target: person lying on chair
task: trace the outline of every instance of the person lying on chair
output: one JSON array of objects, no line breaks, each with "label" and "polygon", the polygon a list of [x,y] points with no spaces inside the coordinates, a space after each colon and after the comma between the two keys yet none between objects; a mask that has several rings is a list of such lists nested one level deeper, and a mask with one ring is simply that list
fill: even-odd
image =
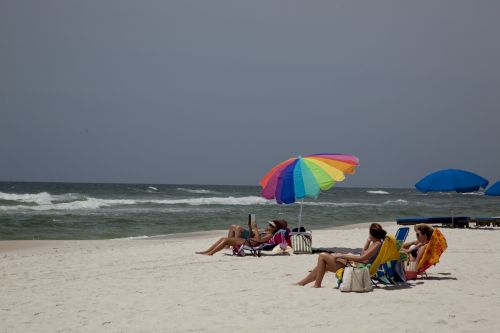
[{"label": "person lying on chair", "polygon": [[[248,225],[248,229],[246,229],[242,226],[237,224],[233,224],[229,226],[228,230],[228,234],[227,238],[238,238],[249,239],[259,234],[263,234],[266,232],[260,232],[256,223],[254,222],[250,223],[249,221]],[[282,229],[287,228],[287,221],[283,220],[279,220],[275,219],[276,220],[272,220],[276,225],[278,229]]]},{"label": "person lying on chair", "polygon": [[365,244],[361,255],[356,255],[340,253],[331,254],[324,252],[319,255],[316,267],[312,270],[303,279],[296,283],[297,285],[304,286],[314,281],[314,288],[321,288],[321,284],[326,271],[329,271],[335,273],[337,270],[346,266],[348,261],[359,263],[370,263],[374,260],[378,253],[386,234],[386,232],[379,223],[371,223],[369,230],[369,236]]},{"label": "person lying on chair", "polygon": [[253,236],[247,239],[236,237],[222,237],[206,250],[200,252],[196,252],[197,254],[210,255],[210,256],[222,250],[227,246],[240,246],[246,244],[252,246],[256,246],[260,244],[264,243],[271,239],[275,233],[279,230],[283,228],[282,220],[274,220],[268,222],[268,226],[265,228],[264,233],[260,233],[256,225],[257,224],[252,225],[252,232]]}]

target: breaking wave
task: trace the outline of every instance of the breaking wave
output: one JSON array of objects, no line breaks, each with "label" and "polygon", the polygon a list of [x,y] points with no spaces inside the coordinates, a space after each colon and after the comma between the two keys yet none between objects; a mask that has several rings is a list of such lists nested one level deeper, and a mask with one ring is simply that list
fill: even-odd
[{"label": "breaking wave", "polygon": [[389,200],[382,203],[374,203],[352,202],[304,202],[304,205],[316,206],[335,207],[376,207],[391,206],[408,205],[408,200],[398,199],[396,200]]},{"label": "breaking wave", "polygon": [[53,196],[45,192],[34,195],[33,194],[19,195],[8,195],[0,196],[1,200],[15,201],[25,203],[35,203],[38,205],[14,205],[0,206],[0,210],[33,210],[37,211],[56,210],[90,210],[116,206],[139,205],[149,204],[156,205],[189,205],[193,206],[210,205],[243,205],[241,206],[270,204],[270,202],[264,198],[255,196],[239,197],[217,197],[201,198],[179,199],[104,199],[89,197],[80,197],[76,200],[69,202],[56,202],[59,196]]},{"label": "breaking wave", "polygon": [[210,194],[217,193],[217,192],[209,190],[203,189],[195,189],[181,188],[177,188],[176,190],[185,192],[189,193],[198,194]]},{"label": "breaking wave", "polygon": [[81,195],[76,193],[69,193],[58,195],[52,195],[47,192],[33,193],[22,194],[8,193],[0,192],[0,200],[3,201],[30,203],[41,205],[51,204],[53,202],[61,202],[77,200],[85,197]]},{"label": "breaking wave", "polygon": [[372,194],[388,194],[390,193],[385,191],[379,190],[371,190],[367,191],[367,193]]}]

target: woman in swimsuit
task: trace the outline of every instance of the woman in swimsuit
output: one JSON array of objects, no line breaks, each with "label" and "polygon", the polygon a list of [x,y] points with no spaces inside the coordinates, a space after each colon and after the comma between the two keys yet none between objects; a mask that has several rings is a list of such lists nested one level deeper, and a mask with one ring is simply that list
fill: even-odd
[{"label": "woman in swimsuit", "polygon": [[410,261],[414,261],[418,263],[425,250],[434,230],[433,228],[428,225],[424,224],[419,224],[414,227],[416,234],[416,240],[412,242],[406,243],[402,246],[403,251],[410,254]]},{"label": "woman in swimsuit", "polygon": [[[254,221],[251,225],[249,221],[249,228],[245,229],[243,226],[235,224],[229,226],[228,230],[228,234],[227,238],[238,238],[249,239],[256,236],[259,232],[257,226]],[[283,220],[279,220],[275,219],[276,220],[272,220],[279,229],[283,229],[287,227],[287,221]]]},{"label": "woman in swimsuit", "polygon": [[264,243],[271,239],[274,234],[279,230],[283,228],[280,220],[268,221],[268,225],[264,231],[264,233],[260,233],[255,223],[251,226],[252,230],[252,237],[247,239],[242,238],[238,237],[222,237],[206,250],[200,252],[196,252],[197,254],[210,255],[210,256],[220,251],[226,247],[231,246],[240,246],[246,243],[251,246],[256,246],[260,244]]},{"label": "woman in swimsuit", "polygon": [[369,236],[365,244],[361,255],[355,255],[339,253],[334,254],[322,253],[318,256],[318,261],[316,267],[304,278],[295,284],[302,286],[314,281],[314,288],[321,288],[321,284],[326,271],[335,272],[339,269],[345,267],[348,261],[351,261],[359,263],[369,263],[373,261],[377,255],[379,250],[386,235],[386,232],[379,223],[372,223],[369,229]]}]

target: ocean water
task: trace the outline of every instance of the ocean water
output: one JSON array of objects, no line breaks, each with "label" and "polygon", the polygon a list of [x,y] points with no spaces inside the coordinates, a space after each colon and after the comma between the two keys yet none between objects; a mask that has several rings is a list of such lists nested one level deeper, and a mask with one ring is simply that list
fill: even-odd
[{"label": "ocean water", "polygon": [[[92,184],[70,183],[24,183],[0,182],[0,239],[94,239],[154,237],[189,232],[226,229],[228,225],[236,223],[246,225],[248,213],[256,214],[257,222],[262,226],[268,219],[285,218],[292,227],[298,224],[299,204],[280,205],[259,196],[260,188],[256,186],[161,185],[155,184]],[[453,210],[453,215],[482,216],[500,216],[500,198],[484,196],[480,193],[467,194],[443,193],[423,194],[413,189],[351,188],[335,187],[316,198],[304,200],[301,223],[311,230],[356,223],[394,220],[401,217],[430,216],[449,216]]]}]

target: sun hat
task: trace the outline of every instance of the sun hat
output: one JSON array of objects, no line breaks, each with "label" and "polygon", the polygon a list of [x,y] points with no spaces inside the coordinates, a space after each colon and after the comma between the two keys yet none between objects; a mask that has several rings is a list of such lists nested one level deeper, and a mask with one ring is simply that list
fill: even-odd
[{"label": "sun hat", "polygon": [[274,228],[278,228],[275,222],[270,220],[268,222],[269,226],[270,225],[274,227]]}]

